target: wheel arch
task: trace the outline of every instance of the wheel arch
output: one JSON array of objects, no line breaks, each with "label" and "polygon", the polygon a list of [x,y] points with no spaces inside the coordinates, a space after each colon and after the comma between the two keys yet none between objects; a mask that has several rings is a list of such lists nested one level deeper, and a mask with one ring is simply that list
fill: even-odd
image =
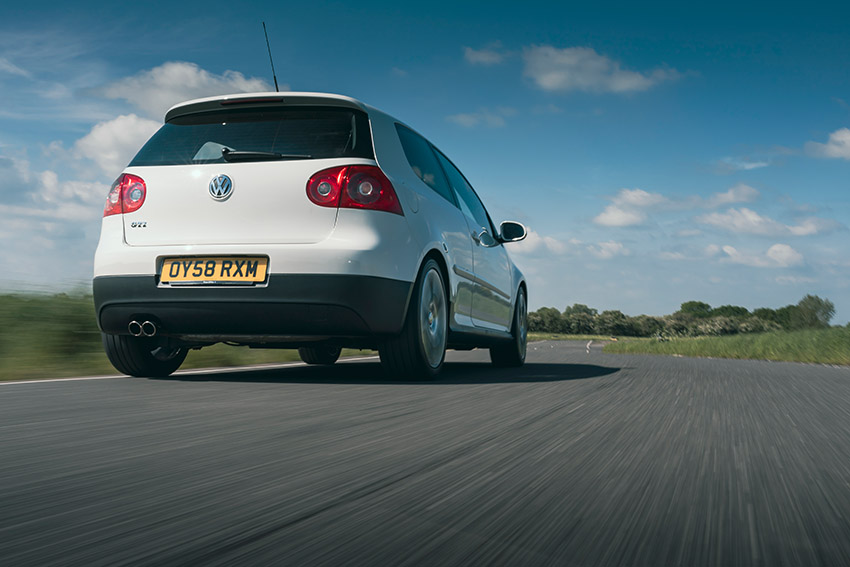
[{"label": "wheel arch", "polygon": [[431,248],[424,253],[420,259],[416,272],[416,275],[409,293],[405,309],[405,321],[410,307],[410,303],[413,299],[413,295],[415,291],[416,284],[422,274],[422,270],[425,264],[431,259],[435,260],[441,271],[449,309],[454,305],[454,299],[451,293],[451,284],[449,280],[448,264],[445,258],[439,249],[435,248]]}]

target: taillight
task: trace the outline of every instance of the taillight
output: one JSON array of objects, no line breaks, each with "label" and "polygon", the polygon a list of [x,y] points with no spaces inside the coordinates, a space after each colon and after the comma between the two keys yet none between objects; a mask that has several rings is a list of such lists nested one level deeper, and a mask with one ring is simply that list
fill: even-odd
[{"label": "taillight", "polygon": [[396,214],[404,215],[392,184],[377,166],[352,165],[332,168],[320,171],[313,175],[307,183],[307,195],[312,202],[318,205],[328,207],[355,208],[384,211]]},{"label": "taillight", "polygon": [[324,170],[313,175],[308,182],[307,187],[307,194],[311,201],[320,206],[333,207],[338,207],[341,188],[345,180],[346,167],[338,167]]},{"label": "taillight", "polygon": [[116,179],[109,191],[103,213],[104,217],[116,214],[129,213],[136,211],[143,205],[146,195],[146,186],[144,180],[137,176],[129,174],[123,174]]}]

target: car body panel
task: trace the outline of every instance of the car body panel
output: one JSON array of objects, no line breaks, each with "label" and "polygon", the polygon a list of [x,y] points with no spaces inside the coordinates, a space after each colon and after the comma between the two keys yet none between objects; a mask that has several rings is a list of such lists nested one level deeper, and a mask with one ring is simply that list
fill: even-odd
[{"label": "car body panel", "polygon": [[[319,242],[331,236],[336,222],[337,208],[318,207],[307,198],[306,182],[315,172],[339,165],[365,164],[374,165],[373,161],[348,158],[321,160],[253,162],[156,167],[129,167],[125,172],[142,177],[147,187],[147,196],[143,206],[138,211],[124,214],[126,242],[131,246],[229,244],[307,244]],[[220,175],[227,175],[233,184],[228,198],[220,201],[212,197],[209,187],[212,179]]]}]

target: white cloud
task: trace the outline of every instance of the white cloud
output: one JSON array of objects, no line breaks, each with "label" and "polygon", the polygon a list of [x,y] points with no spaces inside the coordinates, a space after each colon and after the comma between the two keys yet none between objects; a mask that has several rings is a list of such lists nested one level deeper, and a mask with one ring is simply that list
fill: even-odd
[{"label": "white cloud", "polygon": [[510,245],[510,251],[523,255],[532,254],[539,251],[543,251],[559,255],[568,252],[568,244],[549,236],[543,236],[533,230],[529,229],[527,236],[524,240]]},{"label": "white cloud", "polygon": [[769,248],[766,254],[768,258],[772,260],[777,264],[782,267],[796,266],[803,262],[803,255],[798,252],[790,246],[785,244],[775,244]]},{"label": "white cloud", "polygon": [[[31,206],[17,206],[0,204],[0,217],[3,221],[4,226],[8,219],[36,219],[58,221],[55,226],[59,226],[64,222],[69,221],[90,223],[97,220],[102,213],[103,207],[84,204],[74,201],[63,203],[53,201],[47,204]],[[102,195],[104,203],[108,188],[105,184],[102,188]],[[33,224],[30,228],[36,228]]]},{"label": "white cloud", "polygon": [[838,158],[850,160],[850,128],[842,128],[830,134],[826,144],[811,141],[806,143],[805,149],[808,154],[813,156],[827,158]]},{"label": "white cloud", "polygon": [[656,193],[652,193],[639,189],[622,189],[614,199],[615,203],[620,204],[638,207],[650,207],[667,202],[667,198],[660,194]]},{"label": "white cloud", "polygon": [[660,252],[660,258],[666,260],[677,261],[686,260],[687,258],[683,253],[677,252]]},{"label": "white cloud", "polygon": [[601,242],[596,245],[591,245],[587,247],[588,251],[597,257],[603,259],[610,259],[616,256],[625,256],[630,254],[630,252],[622,243],[614,241],[608,241],[606,242]]},{"label": "white cloud", "polygon": [[798,225],[786,225],[768,217],[763,216],[748,208],[730,208],[724,213],[716,212],[697,217],[695,221],[736,233],[763,235],[792,235],[797,236],[812,235],[834,229],[839,225],[834,221],[812,217],[805,219]]},{"label": "white cloud", "polygon": [[594,49],[585,47],[573,47],[560,49],[546,45],[526,47],[523,54],[525,65],[524,74],[528,77],[542,90],[556,92],[582,91],[587,92],[612,92],[616,93],[644,91],[662,82],[674,80],[682,75],[674,69],[659,68],[646,72],[631,71],[622,69],[620,63],[598,53]]},{"label": "white cloud", "polygon": [[[243,92],[261,92],[271,90],[271,86],[264,80],[257,78],[247,78],[239,72],[228,70],[220,75],[213,74],[193,63],[185,62],[168,62],[157,67],[114,82],[102,88],[100,93],[107,98],[125,100],[133,104],[151,117],[161,120],[165,113],[171,106],[190,99]],[[288,90],[288,86],[282,85],[281,90]]]},{"label": "white cloud", "polygon": [[608,205],[603,211],[592,220],[597,224],[612,227],[620,227],[633,226],[643,224],[646,220],[647,216],[644,212],[640,211],[626,209],[616,205]]},{"label": "white cloud", "polygon": [[813,278],[806,277],[802,276],[790,276],[787,275],[783,276],[779,276],[775,278],[776,282],[781,285],[793,285],[814,283],[818,281]]},{"label": "white cloud", "polygon": [[803,236],[812,235],[836,229],[840,225],[835,221],[813,217],[802,220],[798,225],[786,227],[791,234],[797,236]]},{"label": "white cloud", "polygon": [[106,196],[109,186],[103,183],[80,181],[61,181],[55,172],[49,170],[42,172],[39,176],[41,188],[37,195],[37,199],[48,203],[55,204],[61,207],[72,201],[76,201],[84,205],[93,205],[102,204]]},{"label": "white cloud", "polygon": [[745,265],[753,267],[774,268],[792,267],[802,264],[804,260],[803,255],[788,245],[784,244],[773,244],[764,255],[756,255],[739,252],[736,248],[728,245],[721,247],[726,256],[725,260],[733,263]]},{"label": "white cloud", "polygon": [[96,218],[100,214],[108,189],[106,184],[87,181],[61,179],[55,171],[49,170],[38,171],[33,169],[28,161],[16,158],[0,157],[0,168],[3,172],[4,183],[0,185],[0,208],[1,224],[5,226],[14,218],[33,218],[59,220],[80,220]]},{"label": "white cloud", "polygon": [[754,160],[747,158],[724,157],[718,162],[719,169],[726,172],[741,171],[748,171],[769,166],[771,162],[765,161]]},{"label": "white cloud", "polygon": [[[602,213],[594,218],[594,223],[606,226],[619,227],[639,225],[645,223],[648,217],[646,211],[650,210],[654,211],[663,210],[673,211],[700,208],[715,208],[719,206],[737,203],[753,201],[759,197],[759,193],[756,189],[744,184],[738,184],[726,191],[716,193],[707,199],[697,196],[681,198],[671,198],[658,193],[653,193],[640,189],[621,189],[615,196],[610,198],[612,204],[606,206]],[[699,233],[692,230],[683,234],[692,236]]]},{"label": "white cloud", "polygon": [[14,75],[25,77],[30,77],[31,75],[29,72],[16,65],[10,61],[6,58],[0,56],[0,72],[8,73]]},{"label": "white cloud", "polygon": [[516,114],[516,110],[508,107],[501,107],[494,110],[490,110],[485,108],[473,113],[464,113],[451,115],[446,118],[449,121],[464,127],[471,128],[481,125],[484,125],[492,128],[496,128],[505,126],[506,122],[505,118]]},{"label": "white cloud", "polygon": [[78,156],[90,159],[96,163],[107,177],[114,178],[121,172],[139,149],[156,130],[160,127],[160,123],[131,114],[120,116],[112,120],[100,123],[94,126],[88,134],[74,143],[73,153]]},{"label": "white cloud", "polygon": [[648,215],[640,209],[654,207],[668,203],[667,198],[657,193],[651,193],[637,188],[635,189],[621,189],[612,199],[612,204],[607,206],[600,214],[593,219],[595,223],[605,226],[620,227],[639,225],[646,221]]},{"label": "white cloud", "polygon": [[697,221],[702,223],[711,225],[731,231],[739,233],[760,234],[765,235],[782,233],[785,227],[780,223],[772,219],[760,215],[751,209],[745,208],[737,209],[731,208],[725,213],[712,213],[698,218]]},{"label": "white cloud", "polygon": [[755,201],[760,195],[759,191],[752,187],[742,183],[734,186],[725,192],[713,194],[707,201],[707,206],[713,208],[731,204]]},{"label": "white cloud", "polygon": [[711,257],[715,256],[720,253],[721,249],[718,245],[716,245],[712,244],[707,246],[704,250],[704,254],[707,256]]},{"label": "white cloud", "polygon": [[33,169],[27,161],[6,158],[3,168],[5,179],[0,196],[0,232],[3,244],[0,248],[0,262],[5,268],[0,275],[0,281],[4,287],[12,286],[16,289],[31,289],[32,284],[48,287],[78,285],[90,280],[92,258],[98,235],[103,205],[108,189],[107,185],[86,181],[65,179],[54,171]]},{"label": "white cloud", "polygon": [[497,43],[487,47],[477,50],[466,46],[463,48],[464,52],[464,58],[469,64],[490,66],[500,64],[504,59],[504,54],[497,50],[501,45]]},{"label": "white cloud", "polygon": [[727,245],[722,247],[722,251],[726,254],[727,259],[733,263],[759,267],[767,267],[768,263],[766,259],[760,256],[742,254],[735,248],[729,245]]}]

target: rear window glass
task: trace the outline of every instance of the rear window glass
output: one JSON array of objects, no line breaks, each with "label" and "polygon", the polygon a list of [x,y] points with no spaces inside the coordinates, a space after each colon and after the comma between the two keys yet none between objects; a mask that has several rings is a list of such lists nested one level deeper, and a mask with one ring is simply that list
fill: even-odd
[{"label": "rear window glass", "polygon": [[[272,156],[260,154],[280,154],[284,156],[299,156],[303,159],[354,157],[370,159],[374,157],[368,119],[365,113],[353,109],[318,107],[287,107],[283,108],[253,108],[208,112],[175,117],[163,126],[142,148],[131,162],[129,166],[174,165],[213,163],[223,163],[222,151],[243,152],[238,161],[266,161]],[[258,155],[246,155],[254,151]]]}]

